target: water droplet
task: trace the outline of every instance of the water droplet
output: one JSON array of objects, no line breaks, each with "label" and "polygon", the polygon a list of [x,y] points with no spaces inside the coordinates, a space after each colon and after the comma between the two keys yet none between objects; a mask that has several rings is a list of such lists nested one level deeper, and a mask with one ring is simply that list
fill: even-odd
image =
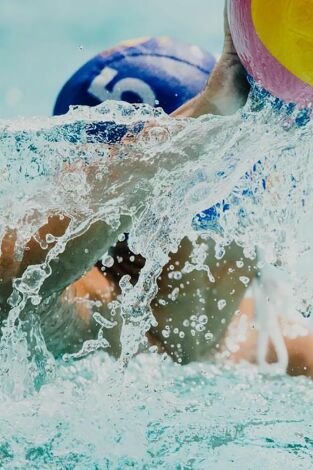
[{"label": "water droplet", "polygon": [[205,339],[208,341],[212,341],[214,340],[214,336],[211,332],[207,332],[205,335]]},{"label": "water droplet", "polygon": [[101,260],[103,265],[108,268],[112,267],[114,264],[114,259],[111,255],[107,254],[105,254],[102,258]]},{"label": "water droplet", "polygon": [[38,306],[40,303],[42,299],[41,296],[37,295],[36,296],[32,296],[31,298],[31,302],[34,306]]},{"label": "water droplet", "polygon": [[245,287],[249,287],[248,286],[250,282],[250,279],[246,276],[240,276],[239,279],[245,286]]},{"label": "water droplet", "polygon": [[46,237],[46,241],[48,244],[53,243],[57,240],[56,239],[52,234],[47,234]]},{"label": "water droplet", "polygon": [[179,295],[180,290],[177,286],[176,288],[174,288],[172,292],[168,295],[169,299],[173,301],[177,300],[177,299]]},{"label": "water droplet", "polygon": [[217,260],[221,260],[225,255],[225,248],[223,247],[216,246],[215,251],[215,257]]},{"label": "water droplet", "polygon": [[181,280],[182,278],[182,273],[179,271],[173,271],[169,273],[168,276],[169,279],[177,280]]},{"label": "water droplet", "polygon": [[197,332],[201,332],[205,330],[205,326],[203,324],[199,323],[198,323],[195,328]]},{"label": "water droplet", "polygon": [[165,338],[169,338],[170,334],[170,330],[165,329],[163,330],[162,331],[162,336]]},{"label": "water droplet", "polygon": [[111,329],[118,324],[116,323],[118,322],[112,322],[103,317],[99,312],[95,312],[93,315],[93,317],[98,324],[107,329]]},{"label": "water droplet", "polygon": [[200,314],[198,321],[199,319],[199,322],[205,325],[206,323],[207,325],[208,319],[207,315],[202,314],[201,316]]}]

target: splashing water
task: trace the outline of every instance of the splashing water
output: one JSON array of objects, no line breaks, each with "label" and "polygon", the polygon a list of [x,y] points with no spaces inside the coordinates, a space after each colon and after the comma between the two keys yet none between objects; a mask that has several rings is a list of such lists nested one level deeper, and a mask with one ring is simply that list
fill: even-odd
[{"label": "splashing water", "polygon": [[[218,459],[241,464],[255,450],[272,449],[279,466],[300,454],[305,469],[312,464],[309,450],[312,446],[308,412],[301,422],[299,416],[311,392],[308,381],[279,378],[265,383],[253,369],[231,371],[210,364],[179,368],[148,356],[140,356],[130,362],[155,320],[150,305],[157,292],[157,280],[171,253],[176,251],[181,240],[186,236],[193,240],[197,230],[203,240],[213,239],[216,244],[216,257],[221,260],[227,246],[234,241],[242,247],[247,258],[255,259],[257,249],[264,263],[275,265],[288,274],[293,289],[295,308],[308,316],[313,302],[313,278],[310,274],[311,228],[310,224],[313,190],[311,155],[312,123],[301,121],[297,110],[277,109],[270,100],[257,107],[251,98],[245,108],[232,117],[205,116],[198,119],[172,119],[159,110],[109,101],[95,108],[77,107],[64,117],[1,122],[0,165],[0,229],[2,238],[8,228],[17,234],[17,256],[21,257],[26,243],[53,213],[71,219],[64,236],[37,238],[43,248],[52,245],[43,263],[30,266],[15,281],[3,324],[0,348],[1,402],[2,425],[0,448],[0,458],[3,464],[16,468],[31,465],[35,468],[106,468],[182,468],[204,468]],[[46,298],[63,288],[53,270],[66,247],[99,221],[106,222],[106,231],[101,233],[108,247],[125,231],[130,232],[129,245],[133,252],[142,254],[147,260],[134,287],[126,275],[120,282],[121,294],[112,307],[119,310],[123,319],[121,364],[129,364],[126,371],[100,352],[75,364],[55,361],[46,346],[36,311],[45,305]],[[69,361],[109,347],[105,331],[110,326],[103,321],[97,339],[87,341],[79,353],[67,357]],[[114,144],[105,144],[103,121],[111,133],[127,127],[129,135]],[[90,246],[86,240],[86,260],[93,252],[94,262],[103,257],[105,243]],[[242,392],[247,408],[237,407],[237,399],[229,388]],[[195,268],[207,270],[209,283],[214,281],[200,254]],[[281,420],[282,393],[290,416]],[[84,255],[73,246],[73,255],[84,265]],[[292,448],[289,436],[294,433],[298,435]],[[259,410],[256,418],[252,407],[257,401]],[[290,411],[296,400],[303,401],[294,410]],[[219,305],[223,311],[225,301],[219,299]],[[285,426],[285,434],[280,434],[281,426]],[[221,410],[221,400],[228,405]],[[20,430],[14,425],[18,418]],[[42,298],[43,285],[46,297]]]},{"label": "splashing water", "polygon": [[123,376],[117,374],[115,365],[110,358],[100,354],[87,358],[72,365],[60,364],[54,381],[42,387],[39,393],[18,402],[9,400],[1,403],[1,433],[0,456],[4,468],[17,468],[122,469],[127,468],[150,469],[206,469],[218,464],[223,468],[254,468],[258,470],[269,468],[279,469],[286,465],[291,468],[310,469],[312,465],[312,387],[308,379],[281,377],[265,381],[254,368],[240,367],[222,367],[211,364],[197,364],[181,367],[152,354],[136,356]]}]

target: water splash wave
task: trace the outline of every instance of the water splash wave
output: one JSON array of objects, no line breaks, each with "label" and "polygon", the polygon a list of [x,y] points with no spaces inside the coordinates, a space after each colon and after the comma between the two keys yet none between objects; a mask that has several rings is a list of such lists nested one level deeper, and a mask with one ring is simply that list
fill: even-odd
[{"label": "water splash wave", "polygon": [[[175,410],[174,416],[179,430],[183,425],[179,412],[181,403],[174,407],[172,402],[179,401],[180,385],[175,382],[173,392],[168,388],[165,396],[149,389],[149,394],[137,387],[130,399],[134,412],[130,418],[123,407],[124,377],[119,383],[115,365],[111,376],[111,363],[96,366],[106,377],[98,380],[89,369],[98,363],[85,359],[77,366],[66,366],[56,363],[45,345],[36,313],[50,295],[64,288],[56,266],[66,247],[72,242],[73,255],[88,266],[98,260],[122,232],[129,231],[131,249],[147,258],[135,287],[124,277],[121,282],[122,293],[114,308],[120,309],[123,320],[121,361],[124,365],[137,352],[146,332],[155,321],[150,304],[157,291],[157,277],[183,237],[194,238],[197,229],[203,240],[212,239],[216,242],[216,257],[221,259],[227,246],[234,241],[243,248],[246,257],[255,259],[257,249],[262,255],[262,262],[276,265],[288,274],[295,291],[295,308],[310,314],[313,290],[313,276],[309,275],[312,242],[310,225],[313,189],[311,157],[312,123],[300,127],[295,111],[277,110],[270,102],[259,108],[250,100],[245,108],[232,117],[205,116],[198,119],[171,119],[160,111],[148,107],[108,102],[96,108],[75,108],[65,117],[0,122],[0,206],[1,238],[9,230],[17,232],[16,259],[21,259],[25,244],[52,215],[58,214],[71,220],[62,236],[36,236],[43,249],[52,246],[43,262],[29,266],[15,281],[7,309],[1,313],[4,319],[0,351],[1,392],[6,403],[6,426],[10,426],[10,416],[14,417],[12,398],[19,399],[22,408],[27,411],[22,433],[15,441],[2,440],[3,463],[16,458],[20,467],[27,461],[48,465],[49,459],[58,459],[53,447],[61,449],[64,435],[75,436],[75,453],[69,458],[68,449],[64,451],[73,466],[75,459],[83,469],[89,464],[118,469],[120,465],[143,465],[148,453],[160,465],[174,468],[181,451],[193,455],[186,463],[191,469],[194,461],[201,468],[201,449],[215,449],[241,440],[245,432],[241,416],[231,429],[218,432],[210,428],[203,433],[206,425],[198,412],[205,402],[203,396],[197,398],[195,433],[180,440],[178,432],[170,447],[156,448],[173,424],[170,410]],[[90,455],[103,444],[103,434],[89,445],[81,434],[85,425],[70,406],[70,395],[77,406],[85,406],[88,414],[90,395],[94,395],[93,405],[98,401],[105,381],[115,387],[103,397],[103,419],[110,422],[111,433],[105,442],[114,444],[117,455],[102,455],[92,461]],[[50,433],[41,411],[50,400],[51,394],[65,399],[55,406],[59,425],[51,421],[51,440],[41,440],[30,432],[28,414],[31,409],[37,409],[38,426],[45,435]],[[86,242],[84,253],[75,250],[75,240],[100,220],[106,223],[106,231],[96,244]],[[128,127],[128,136],[120,140],[118,133],[115,143],[105,143],[103,122],[110,123],[111,128]],[[106,346],[104,327],[96,340],[85,345],[79,357]],[[171,404],[166,417],[158,414],[167,395]],[[81,385],[89,374],[93,377],[92,393]],[[213,395],[214,373],[204,389]],[[225,379],[217,386],[220,394],[224,380],[240,384],[240,377]],[[151,425],[142,426],[143,415],[152,416]],[[311,438],[303,443],[303,459],[309,461],[306,450]],[[135,427],[141,437],[131,446]],[[188,390],[188,407],[192,408],[192,391]],[[216,421],[229,420],[229,415],[222,417],[217,412]],[[75,385],[70,384],[71,367],[75,376]],[[208,406],[205,416],[210,420],[212,407]],[[185,369],[183,381],[188,380],[189,369]],[[172,365],[166,374],[177,374]],[[40,398],[31,395],[41,388]],[[99,427],[98,417],[91,426]],[[278,390],[286,384],[282,378]],[[267,387],[261,381],[257,387]],[[202,381],[199,374],[194,381]],[[131,362],[129,367],[140,367]]]}]

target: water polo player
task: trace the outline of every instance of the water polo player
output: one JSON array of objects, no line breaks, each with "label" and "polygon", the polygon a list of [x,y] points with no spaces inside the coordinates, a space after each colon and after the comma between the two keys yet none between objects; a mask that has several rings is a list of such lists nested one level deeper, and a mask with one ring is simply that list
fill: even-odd
[{"label": "water polo player", "polygon": [[[189,46],[168,39],[148,40],[124,44],[95,58],[79,70],[65,86],[58,97],[54,112],[59,114],[67,111],[70,104],[82,104],[95,105],[108,98],[147,102],[152,105],[162,105],[167,112],[175,111],[175,116],[198,116],[204,113],[230,114],[244,104],[247,94],[247,87],[241,65],[233,50],[231,38],[227,28],[224,52],[207,85],[207,80],[214,65],[213,57],[194,46]],[[90,300],[103,300],[103,316],[109,315],[105,304],[119,292],[118,280],[125,273],[132,273],[134,283],[143,259],[136,258],[134,263],[125,244],[118,245],[114,252],[115,263],[105,277],[100,268],[94,268],[86,274],[86,269],[116,242],[117,234],[111,234],[106,241],[104,235],[109,227],[97,225],[83,236],[72,241],[60,258],[55,272],[42,290],[42,295],[50,299],[41,315],[43,331],[48,347],[57,355],[78,350],[86,339],[95,337],[97,328],[88,307],[82,303],[73,304],[73,298],[88,296]],[[207,280],[207,274],[199,271],[185,276],[183,281],[173,280],[169,287],[168,266],[164,270],[159,283],[159,295],[154,304],[154,311],[159,325],[150,333],[151,340],[159,344],[182,363],[209,355],[210,351],[222,337],[229,319],[237,308],[245,290],[238,277],[229,274],[236,266],[236,262],[242,255],[241,250],[233,246],[229,248],[223,265],[211,267],[216,280],[213,291]],[[46,255],[34,238],[30,241],[22,263],[12,271],[17,275],[28,265]],[[67,228],[68,220],[53,217],[40,233],[60,234]],[[205,311],[209,311],[210,320],[195,332],[186,325],[190,316],[194,315],[197,323],[204,310],[203,298],[206,304]],[[171,290],[184,281],[187,287],[183,295],[163,306],[157,300],[163,297],[167,298]],[[189,257],[191,249],[189,242],[184,240],[178,254],[172,257],[171,263],[183,264]],[[107,331],[112,352],[119,352],[119,325]],[[216,298],[223,298],[228,302],[222,314],[226,321],[221,323],[221,317],[216,304]],[[5,241],[7,254],[14,249],[14,241],[8,236]],[[162,332],[168,328],[174,332],[169,341],[164,340]],[[248,262],[239,274],[251,276]],[[177,329],[186,331],[184,338],[179,338],[176,334]],[[8,291],[13,277],[6,275]],[[229,294],[233,290],[237,293],[233,297]],[[118,257],[123,259],[124,263],[118,263]],[[82,278],[72,283],[84,274]]]},{"label": "water polo player", "polygon": [[[72,77],[62,90],[55,105],[55,114],[62,114],[68,110],[69,105],[84,104],[93,106],[106,99],[123,99],[132,102],[146,102],[152,105],[159,105],[175,116],[197,117],[208,113],[225,115],[233,113],[245,103],[248,89],[244,72],[233,46],[231,36],[226,22],[225,46],[222,56],[206,84],[214,64],[213,58],[199,49],[166,39],[126,43],[91,60]],[[42,329],[49,349],[56,355],[80,350],[83,342],[97,336],[98,324],[93,320],[92,301],[101,301],[101,314],[112,322],[112,328],[105,331],[112,354],[119,354],[121,320],[111,316],[106,304],[119,294],[118,280],[125,274],[130,274],[134,283],[145,260],[139,257],[133,258],[125,242],[118,242],[112,253],[115,263],[104,275],[100,264],[92,268],[95,261],[116,242],[118,233],[112,233],[106,225],[98,222],[82,236],[70,242],[56,264],[51,263],[52,273],[40,292],[46,300],[40,310]],[[222,264],[209,262],[216,281],[213,288],[208,282],[206,272],[198,271],[184,275],[183,279],[169,279],[170,265],[183,266],[191,251],[190,242],[183,240],[178,253],[172,256],[169,266],[165,267],[159,281],[159,293],[153,304],[153,310],[159,324],[149,332],[149,340],[167,352],[180,362],[186,362],[210,356],[224,335],[227,325],[233,314],[237,310],[246,288],[238,277],[245,276],[251,279],[254,275],[254,269],[247,260],[240,269],[235,262],[243,256],[241,250],[233,245],[229,246]],[[8,234],[3,243],[1,265],[6,268],[3,277],[6,281],[1,286],[1,298],[4,311],[14,276],[20,276],[27,266],[42,261],[48,252],[40,247],[35,237],[29,242],[22,262],[16,263],[14,255],[14,234]],[[41,236],[46,234],[60,235],[66,230],[69,220],[55,216],[40,231]],[[181,295],[164,305],[158,300],[164,298],[169,299],[169,294],[183,283],[185,287]],[[121,128],[113,136],[102,128],[98,130],[108,141],[122,138],[126,130]],[[222,316],[217,307],[216,299],[222,299],[226,301]],[[78,298],[88,298],[88,302],[74,302]]]},{"label": "water polo player", "polygon": [[[169,113],[180,108],[176,115],[198,115],[204,111],[194,109],[197,100],[189,101],[202,91],[215,64],[214,58],[199,48],[166,38],[126,42],[113,49],[109,53],[105,52],[97,56],[81,68],[65,85],[57,98],[54,113],[59,114],[67,112],[70,105],[80,104],[95,105],[106,99],[121,99],[132,102],[146,102],[151,105],[160,106]],[[208,346],[213,344],[209,333],[214,327],[216,334],[214,345],[219,340],[225,328],[221,323],[214,298],[225,281],[224,266],[222,277],[218,269],[214,269],[214,274],[220,281],[216,286],[215,294],[208,294],[213,291],[208,286],[206,274],[188,275],[182,280],[190,286],[188,300],[177,299],[164,307],[155,300],[154,312],[158,320],[158,326],[150,331],[150,339],[159,343],[180,361],[188,361],[208,354]],[[127,247],[127,241],[119,242],[111,251],[114,261],[113,266],[105,269],[106,281],[109,282],[114,296],[119,292],[119,281],[124,274],[130,274],[134,284],[144,261],[141,257],[134,257]],[[73,285],[70,291],[84,292],[94,299],[99,297],[99,286],[103,280],[102,265],[98,263],[98,269],[94,269]],[[183,326],[190,316],[205,318],[200,301],[204,296],[210,304],[211,320],[194,338],[191,329]],[[169,267],[167,265],[159,282],[159,298],[168,296],[173,287],[168,278]],[[174,256],[169,264],[178,263],[183,266],[190,253],[190,245],[185,239],[178,254]],[[109,341],[113,350],[119,351],[119,326],[108,331]],[[170,339],[164,341],[162,332],[167,329],[174,331],[185,329],[184,339],[170,333]],[[235,260],[242,254],[232,248],[229,253],[228,260],[233,267]],[[191,293],[199,289],[203,291],[199,299],[198,308]],[[224,109],[219,109],[220,113],[233,112],[234,102],[229,106],[223,102]],[[243,289],[238,282],[231,284],[228,279],[229,292],[236,286],[242,296]],[[104,281],[100,290],[102,295],[108,296],[108,287]],[[183,311],[195,312],[187,318]],[[126,130],[120,129],[121,137]],[[109,138],[116,139],[116,133]],[[179,285],[182,281],[173,281]],[[180,352],[176,345],[180,343]],[[108,134],[104,133],[106,141]]]}]

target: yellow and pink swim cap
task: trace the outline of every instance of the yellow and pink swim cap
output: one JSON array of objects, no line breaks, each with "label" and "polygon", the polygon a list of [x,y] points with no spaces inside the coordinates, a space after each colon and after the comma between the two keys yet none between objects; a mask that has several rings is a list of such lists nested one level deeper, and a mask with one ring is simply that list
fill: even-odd
[{"label": "yellow and pink swim cap", "polygon": [[275,96],[287,102],[296,103],[299,107],[304,107],[313,102],[313,0],[228,0],[228,14],[231,32],[236,50],[246,70],[254,79],[258,83]]}]

